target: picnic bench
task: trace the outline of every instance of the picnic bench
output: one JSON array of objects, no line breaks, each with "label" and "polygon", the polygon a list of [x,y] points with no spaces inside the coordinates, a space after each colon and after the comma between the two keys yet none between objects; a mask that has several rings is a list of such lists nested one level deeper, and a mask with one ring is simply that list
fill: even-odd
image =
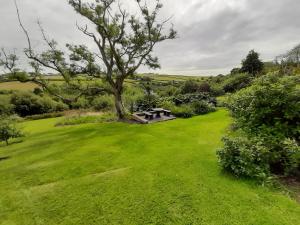
[{"label": "picnic bench", "polygon": [[163,110],[164,115],[168,117],[172,116],[171,115],[171,111],[167,110]]},{"label": "picnic bench", "polygon": [[162,116],[160,114],[164,112],[164,109],[160,108],[155,108],[151,110],[156,114],[156,118],[160,118]]},{"label": "picnic bench", "polygon": [[145,119],[153,120],[154,118],[153,114],[149,112],[145,112],[144,115],[145,113]]},{"label": "picnic bench", "polygon": [[144,124],[151,123],[159,122],[164,121],[176,119],[177,118],[172,115],[170,110],[166,110],[162,108],[154,108],[146,111],[144,111],[138,112],[133,114],[133,119],[139,122]]}]

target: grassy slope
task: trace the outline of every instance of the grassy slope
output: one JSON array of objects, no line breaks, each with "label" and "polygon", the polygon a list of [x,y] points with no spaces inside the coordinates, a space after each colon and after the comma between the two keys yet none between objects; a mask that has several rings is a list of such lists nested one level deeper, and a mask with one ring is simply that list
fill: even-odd
[{"label": "grassy slope", "polygon": [[23,91],[32,90],[37,87],[39,87],[35,84],[31,83],[23,83],[15,81],[11,82],[6,82],[0,83],[0,90],[21,90]]},{"label": "grassy slope", "polygon": [[56,119],[26,122],[25,127],[30,134],[25,142],[0,148],[0,157],[10,156],[10,159],[0,161],[0,225],[17,224],[22,225],[45,224],[49,225],[68,224],[84,225],[99,224],[103,225],[124,224],[132,225],[139,224],[204,224],[219,225],[264,224],[297,225],[300,220],[300,206],[294,201],[278,192],[256,185],[249,181],[237,180],[221,173],[216,160],[215,151],[220,145],[220,139],[229,123],[229,118],[224,110],[187,120],[180,120],[150,125],[132,125],[117,123],[53,128]]}]

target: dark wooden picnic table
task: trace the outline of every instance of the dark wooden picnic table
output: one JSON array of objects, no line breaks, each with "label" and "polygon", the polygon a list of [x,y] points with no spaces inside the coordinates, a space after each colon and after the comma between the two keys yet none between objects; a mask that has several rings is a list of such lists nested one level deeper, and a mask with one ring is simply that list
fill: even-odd
[{"label": "dark wooden picnic table", "polygon": [[154,111],[156,114],[157,119],[158,118],[161,117],[160,113],[164,112],[164,109],[160,108],[155,108],[151,110]]}]

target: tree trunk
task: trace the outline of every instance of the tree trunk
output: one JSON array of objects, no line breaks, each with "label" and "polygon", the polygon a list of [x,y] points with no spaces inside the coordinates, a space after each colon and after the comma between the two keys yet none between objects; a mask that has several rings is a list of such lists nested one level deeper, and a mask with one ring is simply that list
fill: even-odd
[{"label": "tree trunk", "polygon": [[9,144],[8,139],[5,140],[7,147]]},{"label": "tree trunk", "polygon": [[122,97],[121,92],[117,91],[116,91],[114,95],[115,99],[115,106],[117,115],[120,120],[125,118],[125,111],[122,101]]}]

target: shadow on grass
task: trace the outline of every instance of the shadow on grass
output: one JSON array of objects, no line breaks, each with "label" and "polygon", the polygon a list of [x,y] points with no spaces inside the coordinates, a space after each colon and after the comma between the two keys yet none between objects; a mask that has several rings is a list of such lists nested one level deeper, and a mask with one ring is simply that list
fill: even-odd
[{"label": "shadow on grass", "polygon": [[224,169],[221,169],[220,174],[222,176],[232,181],[239,182],[244,182],[250,184],[261,185],[261,182],[257,179],[246,177],[240,177],[236,176],[230,172]]},{"label": "shadow on grass", "polygon": [[3,156],[5,157],[0,157],[0,162],[3,161],[7,160],[11,158],[10,156]]},{"label": "shadow on grass", "polygon": [[18,144],[23,142],[25,140],[21,139],[12,139],[14,140],[10,140],[7,145],[5,142],[1,142],[0,145],[0,147],[6,147],[10,146],[14,144]]},{"label": "shadow on grass", "polygon": [[221,169],[220,174],[222,176],[226,179],[228,179],[234,182],[240,182],[244,183],[251,188],[257,188],[258,186],[267,188],[270,191],[275,192],[279,192],[293,199],[295,199],[300,205],[300,178],[296,177],[279,177],[275,176],[275,175],[264,181],[258,179],[246,177],[238,177],[227,171],[223,169]]}]

